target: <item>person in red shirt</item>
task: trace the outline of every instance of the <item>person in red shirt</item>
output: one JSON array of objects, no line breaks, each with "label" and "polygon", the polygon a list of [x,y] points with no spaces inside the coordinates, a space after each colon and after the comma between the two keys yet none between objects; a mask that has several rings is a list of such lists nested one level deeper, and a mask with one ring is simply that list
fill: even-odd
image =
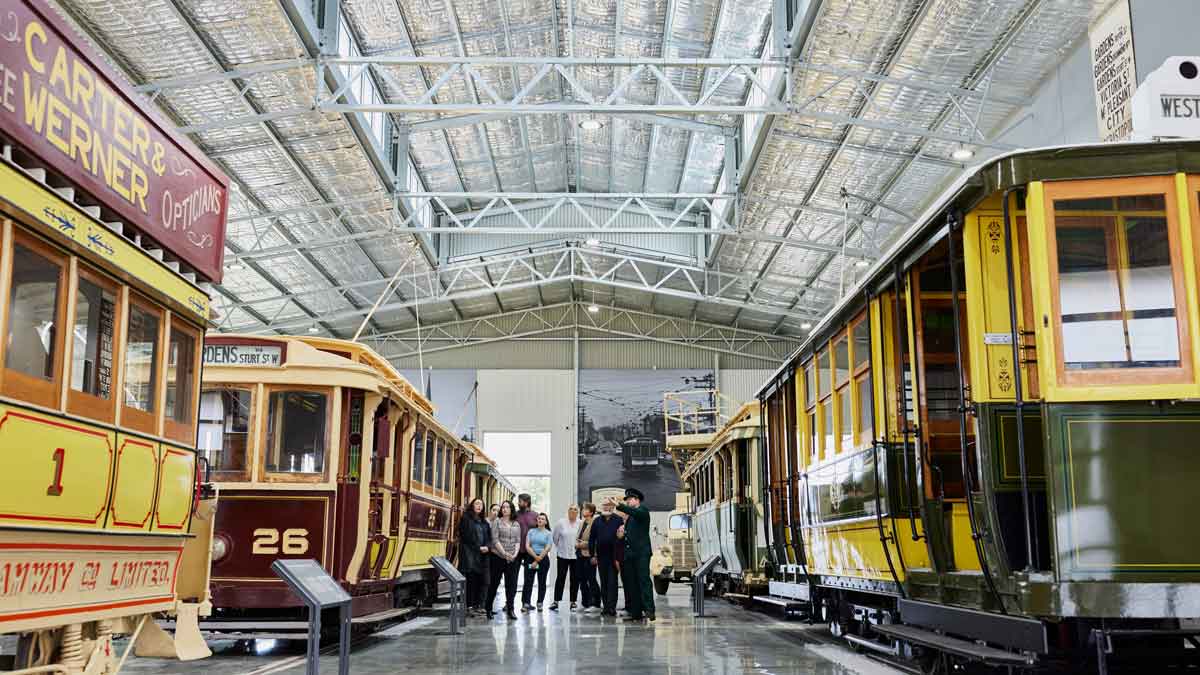
[{"label": "person in red shirt", "polygon": [[[524,579],[522,591],[522,608],[525,612],[535,609],[531,603],[536,571],[530,567],[534,558],[522,547],[520,558],[520,565]],[[531,498],[529,494],[523,493],[518,496],[518,510],[515,518],[521,528],[521,541],[525,543],[529,530],[537,527],[537,521],[538,513],[530,508],[531,504]]]}]

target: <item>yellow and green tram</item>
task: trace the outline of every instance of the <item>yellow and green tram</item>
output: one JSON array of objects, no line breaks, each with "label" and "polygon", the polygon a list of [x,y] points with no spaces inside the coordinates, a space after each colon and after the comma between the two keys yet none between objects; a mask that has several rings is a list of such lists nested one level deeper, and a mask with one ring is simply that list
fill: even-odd
[{"label": "yellow and green tram", "polygon": [[767,531],[774,577],[858,647],[895,654],[1019,667],[1066,662],[1093,669],[1115,667],[1128,646],[1155,647],[1137,666],[1150,673],[1161,659],[1195,661],[1193,619],[1200,616],[1200,543],[1191,520],[1200,508],[1195,485],[1200,476],[1200,281],[1200,142],[1071,146],[1018,152],[992,160],[965,175],[878,261],[759,393],[764,413]]}]

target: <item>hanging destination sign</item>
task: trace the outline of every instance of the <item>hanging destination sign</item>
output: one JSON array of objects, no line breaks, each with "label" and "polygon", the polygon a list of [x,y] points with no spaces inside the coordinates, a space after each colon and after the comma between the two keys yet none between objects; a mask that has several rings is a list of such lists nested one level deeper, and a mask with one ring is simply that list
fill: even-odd
[{"label": "hanging destination sign", "polygon": [[207,278],[219,282],[221,277],[229,180],[187,141],[177,138],[172,130],[104,64],[43,0],[13,0],[0,15],[0,130],[126,220]]},{"label": "hanging destination sign", "polygon": [[1136,78],[1131,19],[1127,0],[1119,0],[1089,28],[1089,34],[1094,78],[1099,138],[1105,142],[1129,140],[1133,130],[1132,100],[1137,83]]},{"label": "hanging destination sign", "polygon": [[282,345],[222,344],[205,344],[203,351],[203,364],[213,366],[280,366],[282,362]]}]

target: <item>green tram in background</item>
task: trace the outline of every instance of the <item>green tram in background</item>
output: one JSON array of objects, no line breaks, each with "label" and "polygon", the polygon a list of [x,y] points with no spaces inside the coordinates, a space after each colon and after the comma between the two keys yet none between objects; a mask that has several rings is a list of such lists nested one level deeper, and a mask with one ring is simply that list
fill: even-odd
[{"label": "green tram in background", "polygon": [[1178,142],[1075,146],[1016,152],[990,161],[966,174],[873,266],[758,393],[763,411],[766,530],[771,578],[767,600],[799,603],[857,648],[889,655],[925,670],[991,667],[1097,672],[1161,672],[1170,664],[1199,661],[1200,543],[1195,522],[1200,500],[1200,142]]}]

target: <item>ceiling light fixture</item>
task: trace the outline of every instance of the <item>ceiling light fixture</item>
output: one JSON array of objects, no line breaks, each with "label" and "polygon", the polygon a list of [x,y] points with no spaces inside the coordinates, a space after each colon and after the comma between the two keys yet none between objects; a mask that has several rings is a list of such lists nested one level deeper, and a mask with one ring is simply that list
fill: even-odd
[{"label": "ceiling light fixture", "polygon": [[960,144],[956,149],[954,149],[951,155],[954,160],[963,161],[973,158],[975,154],[974,150]]},{"label": "ceiling light fixture", "polygon": [[587,311],[594,314],[599,312],[600,309],[598,305],[592,303],[587,307]]},{"label": "ceiling light fixture", "polygon": [[801,329],[806,331],[811,329],[813,325],[809,322],[805,322],[801,324]]},{"label": "ceiling light fixture", "polygon": [[320,332],[320,330],[318,326],[314,324],[308,328],[308,333],[311,334],[316,334]]},{"label": "ceiling light fixture", "polygon": [[595,119],[585,119],[580,122],[579,126],[582,130],[589,131],[596,131],[602,128],[604,124],[600,121]]},{"label": "ceiling light fixture", "polygon": [[864,268],[868,267],[870,265],[870,261],[866,259],[859,259],[854,262],[857,267]]},{"label": "ceiling light fixture", "polygon": [[600,244],[600,240],[596,238],[588,238],[585,242],[586,245],[590,247],[598,247]]}]

